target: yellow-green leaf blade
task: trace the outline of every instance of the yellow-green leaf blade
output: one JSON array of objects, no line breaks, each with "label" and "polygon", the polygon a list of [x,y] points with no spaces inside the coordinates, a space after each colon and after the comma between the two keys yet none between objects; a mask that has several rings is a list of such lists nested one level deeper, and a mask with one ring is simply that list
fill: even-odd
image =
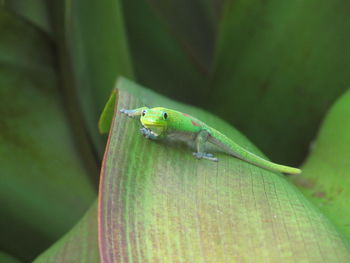
[{"label": "yellow-green leaf blade", "polygon": [[139,122],[118,113],[121,108],[134,108],[142,105],[171,107],[198,117],[214,126],[254,152],[259,153],[242,135],[217,118],[201,110],[174,102],[142,88],[126,80],[119,80],[116,109],[103,164],[100,189],[99,212],[99,220],[100,250],[102,262],[233,262],[237,261],[256,262],[298,262],[302,261],[317,262],[346,262],[350,260],[350,253],[348,244],[324,215],[305,199],[303,195],[281,175],[266,171],[224,154],[217,155],[221,159],[218,163],[194,159],[189,149],[181,144],[169,145],[144,139],[139,133]]}]

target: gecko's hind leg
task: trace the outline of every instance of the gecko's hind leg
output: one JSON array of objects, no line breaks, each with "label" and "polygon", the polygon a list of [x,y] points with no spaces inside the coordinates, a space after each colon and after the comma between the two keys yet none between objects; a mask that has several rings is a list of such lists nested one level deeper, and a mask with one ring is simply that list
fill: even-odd
[{"label": "gecko's hind leg", "polygon": [[205,151],[205,145],[207,141],[210,134],[208,131],[203,129],[203,130],[199,132],[196,138],[196,144],[197,152],[194,152],[193,155],[194,156],[198,159],[207,159],[213,161],[218,161],[218,158],[213,157],[213,154],[207,153]]}]

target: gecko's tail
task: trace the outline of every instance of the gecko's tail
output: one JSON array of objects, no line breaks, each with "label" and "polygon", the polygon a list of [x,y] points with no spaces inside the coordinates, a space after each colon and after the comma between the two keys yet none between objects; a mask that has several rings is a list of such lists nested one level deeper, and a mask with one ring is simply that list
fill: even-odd
[{"label": "gecko's tail", "polygon": [[235,156],[239,158],[259,167],[267,169],[273,171],[285,173],[285,174],[296,175],[300,174],[302,172],[301,169],[296,168],[279,164],[275,163],[274,163],[252,153],[240,147],[242,149],[239,149],[237,153],[234,153],[234,157]]},{"label": "gecko's tail", "polygon": [[292,175],[297,175],[301,173],[303,171],[300,169],[296,168],[287,166],[274,163],[270,162],[270,163],[267,168],[271,170],[273,170],[284,173]]},{"label": "gecko's tail", "polygon": [[250,152],[226,137],[226,136],[220,133],[215,130],[215,136],[210,138],[210,141],[224,149],[225,151],[238,158],[257,166],[269,170],[294,175],[300,174],[302,172],[300,169],[279,164],[269,161],[255,154]]}]

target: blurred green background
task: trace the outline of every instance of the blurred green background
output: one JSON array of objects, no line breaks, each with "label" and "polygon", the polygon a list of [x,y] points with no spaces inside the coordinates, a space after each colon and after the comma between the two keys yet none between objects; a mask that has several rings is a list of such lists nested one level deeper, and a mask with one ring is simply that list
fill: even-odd
[{"label": "blurred green background", "polygon": [[[304,162],[328,109],[350,86],[350,15],[350,2],[346,0],[310,0],[306,1],[252,0],[162,0],[49,1],[41,0],[12,1],[2,0],[0,4],[0,197],[1,216],[0,255],[1,262],[26,262],[34,259],[63,235],[80,219],[96,198],[98,186],[98,176],[106,139],[98,133],[97,121],[119,75],[124,76],[173,99],[203,108],[219,116],[237,128],[271,159],[280,163],[299,166]],[[340,125],[339,130],[350,133],[348,125]],[[335,181],[349,185],[348,179]],[[349,151],[345,150],[342,155],[345,159]]]}]

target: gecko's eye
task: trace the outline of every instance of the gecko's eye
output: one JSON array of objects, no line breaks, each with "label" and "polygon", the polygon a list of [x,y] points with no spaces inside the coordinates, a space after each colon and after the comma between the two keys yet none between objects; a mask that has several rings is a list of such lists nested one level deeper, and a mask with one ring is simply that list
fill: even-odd
[{"label": "gecko's eye", "polygon": [[142,116],[145,116],[146,112],[146,110],[143,110],[142,112]]},{"label": "gecko's eye", "polygon": [[163,119],[166,120],[168,116],[166,112],[164,112],[163,115]]}]

